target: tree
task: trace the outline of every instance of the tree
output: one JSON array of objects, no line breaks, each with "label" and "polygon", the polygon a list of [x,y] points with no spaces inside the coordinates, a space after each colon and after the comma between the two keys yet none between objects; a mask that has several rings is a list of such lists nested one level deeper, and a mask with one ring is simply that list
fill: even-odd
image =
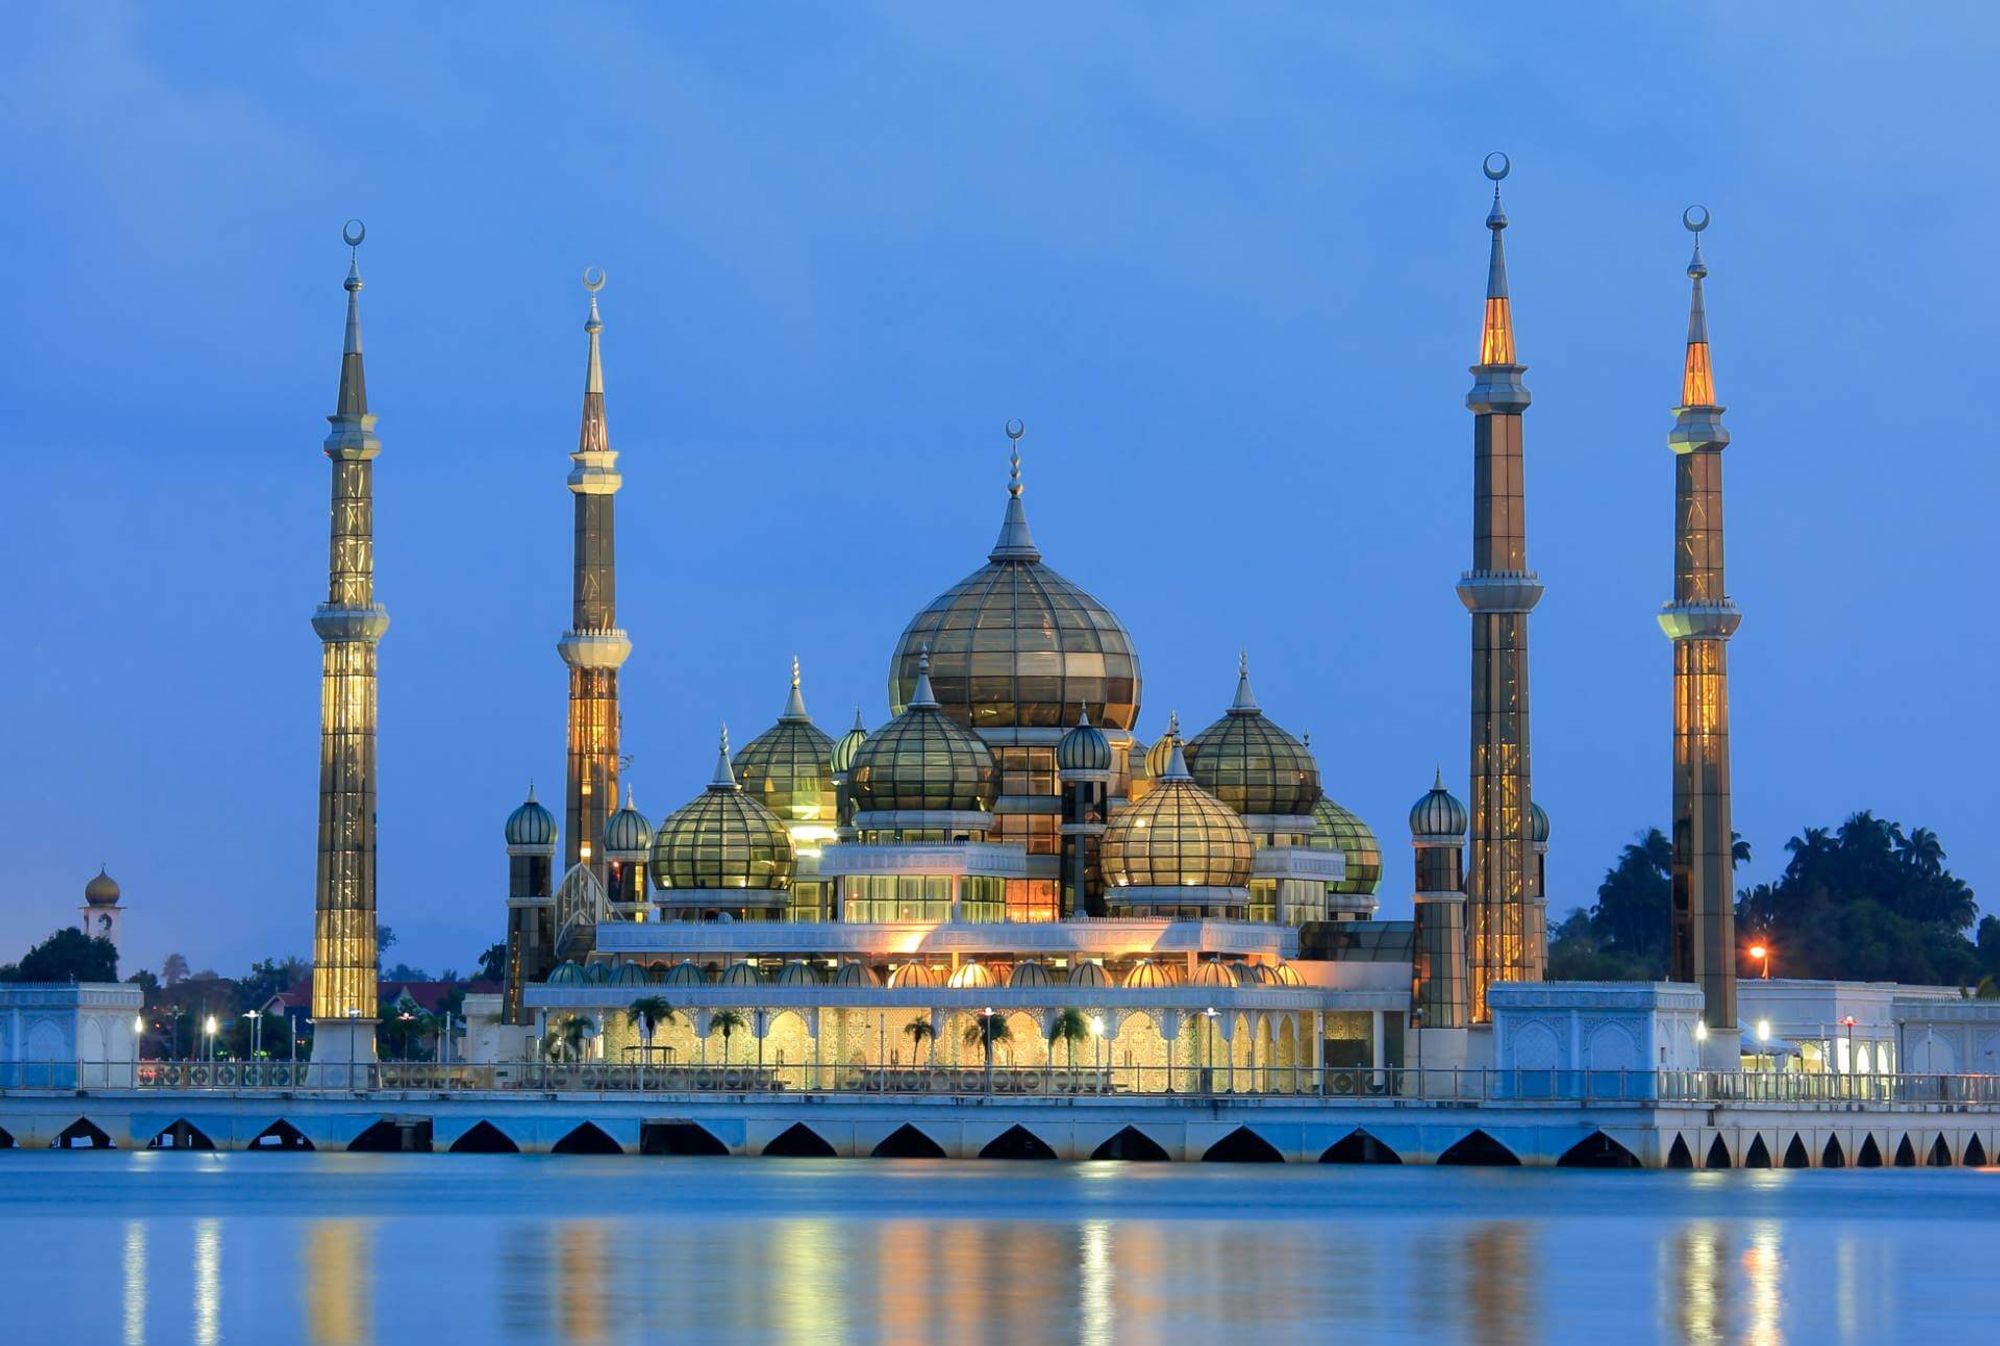
[{"label": "tree", "polygon": [[479,956],[478,967],[476,975],[478,979],[490,981],[504,981],[506,973],[506,945],[504,941],[492,944]]},{"label": "tree", "polygon": [[1051,1019],[1048,1031],[1049,1054],[1052,1061],[1056,1044],[1060,1041],[1066,1045],[1069,1070],[1075,1070],[1074,1058],[1077,1045],[1089,1038],[1088,1019],[1079,1009],[1067,1008],[1060,1011]]},{"label": "tree", "polygon": [[170,953],[165,960],[162,968],[161,977],[166,986],[172,987],[189,976],[190,966],[185,956],[179,953]]},{"label": "tree", "polygon": [[733,1009],[721,1009],[712,1013],[709,1022],[710,1032],[721,1031],[724,1042],[724,1066],[729,1064],[731,1038],[734,1032],[742,1030],[748,1026],[746,1018],[740,1011]]},{"label": "tree", "polygon": [[655,1032],[660,1025],[674,1023],[678,1018],[678,1014],[663,996],[651,994],[634,1000],[625,1012],[628,1025],[638,1029],[643,1045],[642,1062],[649,1057]]},{"label": "tree", "polygon": [[912,1046],[912,1067],[917,1064],[919,1054],[927,1040],[932,1043],[932,1063],[935,1063],[934,1045],[935,1035],[934,1025],[928,1016],[918,1016],[909,1021],[901,1031],[910,1038]]},{"label": "tree", "polygon": [[140,969],[125,979],[127,983],[139,986],[146,1003],[150,1003],[161,989],[159,980],[150,970]]},{"label": "tree", "polygon": [[964,1039],[967,1045],[979,1045],[983,1050],[987,1092],[991,1093],[991,1081],[995,1044],[1012,1041],[1011,1029],[1004,1015],[989,1010],[975,1016],[965,1030]]},{"label": "tree", "polygon": [[576,1014],[564,1015],[551,1025],[543,1041],[543,1051],[548,1060],[557,1062],[576,1063],[583,1061],[587,1055],[587,1046],[592,1034],[593,1025],[587,1016]]},{"label": "tree", "polygon": [[310,965],[303,959],[294,955],[276,959],[267,958],[253,963],[248,974],[237,982],[235,1002],[238,1011],[260,1009],[278,994],[310,976]]},{"label": "tree", "polygon": [[116,982],[117,949],[107,938],[89,936],[76,927],[66,927],[57,931],[29,951],[13,969],[9,980],[20,982]]}]

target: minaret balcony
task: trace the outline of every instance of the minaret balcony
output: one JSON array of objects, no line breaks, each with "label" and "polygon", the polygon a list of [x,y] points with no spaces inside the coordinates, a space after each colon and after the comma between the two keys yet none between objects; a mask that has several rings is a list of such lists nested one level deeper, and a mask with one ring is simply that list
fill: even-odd
[{"label": "minaret balcony", "polygon": [[1730,435],[1722,423],[1723,407],[1716,405],[1685,405],[1676,409],[1676,423],[1669,436],[1669,445],[1676,454],[1721,450],[1730,442]]},{"label": "minaret balcony", "polygon": [[377,643],[388,627],[391,618],[380,604],[362,608],[344,608],[322,603],[315,611],[312,624],[323,643]]},{"label": "minaret balcony", "polygon": [[1476,382],[1466,396],[1466,406],[1476,414],[1519,414],[1529,406],[1532,399],[1522,379],[1527,366],[1518,364],[1483,364],[1470,367]]},{"label": "minaret balcony", "polygon": [[1543,589],[1537,573],[1529,571],[1493,571],[1475,570],[1462,573],[1456,591],[1466,609],[1473,613],[1526,613],[1533,610],[1542,597]]},{"label": "minaret balcony", "polygon": [[617,669],[626,661],[631,651],[631,642],[626,630],[615,628],[570,630],[559,640],[557,648],[562,660],[571,667],[594,669]]},{"label": "minaret balcony", "polygon": [[614,469],[618,455],[614,450],[577,452],[571,455],[577,465],[567,477],[567,485],[572,492],[578,494],[615,494],[622,485],[622,476]]},{"label": "minaret balcony", "polygon": [[1725,598],[1721,603],[1669,603],[1664,605],[1657,619],[1662,630],[1671,640],[1728,640],[1740,625],[1741,613],[1732,602]]}]

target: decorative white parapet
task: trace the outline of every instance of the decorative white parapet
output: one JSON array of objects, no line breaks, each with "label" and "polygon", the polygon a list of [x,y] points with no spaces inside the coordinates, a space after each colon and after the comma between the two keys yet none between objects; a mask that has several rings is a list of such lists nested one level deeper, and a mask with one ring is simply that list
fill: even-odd
[{"label": "decorative white parapet", "polygon": [[98,1087],[129,1087],[135,1082],[144,994],[138,986],[124,983],[0,983],[0,1087],[71,1088]]}]

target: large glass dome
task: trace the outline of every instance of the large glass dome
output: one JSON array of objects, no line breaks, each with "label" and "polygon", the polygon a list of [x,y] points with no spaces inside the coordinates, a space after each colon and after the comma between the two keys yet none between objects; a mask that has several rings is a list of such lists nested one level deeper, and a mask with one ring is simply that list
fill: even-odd
[{"label": "large glass dome", "polygon": [[1300,741],[1263,715],[1250,687],[1246,663],[1240,670],[1236,698],[1225,715],[1192,738],[1184,749],[1189,769],[1198,784],[1242,815],[1309,816],[1322,795],[1317,765],[1311,753]]},{"label": "large glass dome", "polygon": [[790,694],[784,714],[773,726],[738,750],[733,762],[735,775],[743,791],[787,823],[832,822],[836,800],[832,772],[833,740],[814,725],[805,710],[800,689],[798,664],[794,659]]},{"label": "large glass dome", "polygon": [[662,821],[654,834],[650,870],[653,883],[658,890],[695,889],[786,890],[794,864],[794,849],[788,831],[774,814],[744,793],[732,777],[725,737],[718,760],[716,775],[706,791]]},{"label": "large glass dome", "polygon": [[1198,786],[1189,774],[1181,753],[1176,748],[1153,790],[1142,800],[1114,817],[1102,837],[1100,864],[1110,887],[1243,887],[1249,883],[1253,862],[1253,840],[1239,816]]},{"label": "large glass dome", "polygon": [[1069,729],[1083,712],[1099,727],[1129,731],[1137,721],[1141,683],[1138,660],[1126,630],[1100,601],[1044,564],[1026,526],[1016,457],[1005,522],[987,564],[937,598],[913,618],[898,641],[888,681],[892,711],[900,712],[916,691],[918,653],[928,646],[932,685],[945,713],[970,729],[1027,728]]},{"label": "large glass dome", "polygon": [[1307,844],[1312,848],[1343,851],[1345,862],[1345,877],[1341,882],[1328,885],[1329,891],[1340,894],[1372,896],[1378,888],[1382,870],[1382,855],[1379,842],[1371,830],[1358,816],[1329,798],[1323,797],[1312,809],[1315,828]]},{"label": "large glass dome", "polygon": [[856,751],[848,774],[852,803],[858,812],[915,811],[984,813],[991,808],[998,783],[994,757],[983,741],[950,718],[934,698],[920,651],[918,681],[910,704],[882,729],[867,738]]}]

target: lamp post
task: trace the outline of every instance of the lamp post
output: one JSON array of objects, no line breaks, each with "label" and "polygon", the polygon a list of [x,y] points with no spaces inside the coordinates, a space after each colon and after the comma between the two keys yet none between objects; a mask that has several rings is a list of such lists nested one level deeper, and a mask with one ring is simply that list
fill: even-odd
[{"label": "lamp post", "polygon": [[1759,1046],[1759,1055],[1765,1060],[1765,1073],[1771,1073],[1773,1068],[1768,1047],[1771,1035],[1771,1028],[1769,1019],[1760,1019],[1756,1021],[1755,1028],[1756,1035]]},{"label": "lamp post", "polygon": [[1856,1022],[1855,1016],[1847,1015],[1840,1021],[1845,1032],[1846,1046],[1846,1073],[1851,1075],[1859,1073],[1856,1069],[1856,1059],[1853,1043],[1853,1032]]},{"label": "lamp post", "polygon": [[405,1026],[402,1030],[402,1042],[405,1060],[409,1060],[409,1030],[408,1025],[414,1021],[414,1017],[407,1009],[398,1013],[397,1018]]},{"label": "lamp post", "polygon": [[1752,959],[1757,960],[1760,965],[1760,978],[1767,981],[1770,976],[1770,968],[1772,952],[1768,945],[1760,941],[1751,945],[1747,952]]},{"label": "lamp post", "polygon": [[1203,1029],[1202,1090],[1206,1093],[1213,1093],[1213,1087],[1210,1038],[1214,1031],[1215,1022],[1219,1017],[1219,1011],[1212,1007],[1203,1008],[1202,1017],[1206,1022]]},{"label": "lamp post", "polygon": [[250,1023],[250,1058],[253,1063],[261,1054],[261,1013],[255,1009],[244,1012],[241,1017]]},{"label": "lamp post", "polygon": [[993,1057],[994,1049],[992,1020],[995,1012],[991,1007],[985,1007],[980,1010],[982,1047],[984,1053],[985,1091],[989,1096],[992,1092],[993,1076]]},{"label": "lamp post", "polygon": [[1102,1054],[1102,1044],[1106,1025],[1101,1015],[1092,1015],[1089,1021],[1089,1031],[1093,1041],[1093,1064],[1097,1071],[1101,1072],[1103,1067]]},{"label": "lamp post", "polygon": [[215,1059],[215,1039],[219,1026],[217,1018],[211,1014],[205,1018],[204,1024],[205,1046],[205,1060],[212,1064]]}]

